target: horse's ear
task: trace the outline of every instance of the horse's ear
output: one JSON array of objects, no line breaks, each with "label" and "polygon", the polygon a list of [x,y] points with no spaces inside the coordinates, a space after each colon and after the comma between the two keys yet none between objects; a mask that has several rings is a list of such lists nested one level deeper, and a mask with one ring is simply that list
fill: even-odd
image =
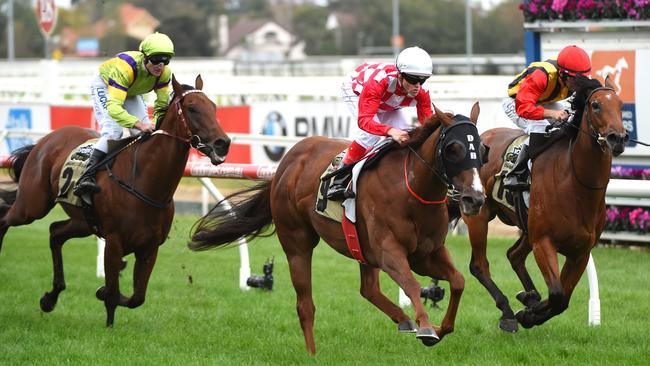
[{"label": "horse's ear", "polygon": [[199,90],[202,90],[203,86],[203,82],[200,74],[198,75],[197,76],[195,82],[195,88]]},{"label": "horse's ear", "polygon": [[174,74],[172,74],[172,86],[174,93],[174,95],[179,96],[181,96],[183,92],[181,85],[180,85],[176,79]]},{"label": "horse's ear", "polygon": [[435,104],[433,105],[434,109],[434,112],[441,124],[445,126],[449,126],[453,121],[452,119],[447,113],[443,112],[437,108]]},{"label": "horse's ear", "polygon": [[478,100],[473,106],[471,110],[470,119],[474,124],[477,124],[479,113],[480,115],[480,108]]},{"label": "horse's ear", "polygon": [[611,82],[610,75],[608,74],[605,79],[605,86],[612,89],[616,90],[614,84]]}]

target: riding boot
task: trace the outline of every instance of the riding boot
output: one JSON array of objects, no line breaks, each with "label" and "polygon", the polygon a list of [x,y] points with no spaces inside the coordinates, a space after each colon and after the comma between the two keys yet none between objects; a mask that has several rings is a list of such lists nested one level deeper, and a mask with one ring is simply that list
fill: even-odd
[{"label": "riding boot", "polygon": [[346,168],[346,172],[340,174],[335,177],[332,184],[329,188],[326,195],[327,199],[332,200],[340,200],[348,198],[352,198],[356,195],[350,190],[348,190],[348,185],[350,180],[352,176],[352,169],[348,168],[351,164],[341,164],[338,170]]},{"label": "riding boot", "polygon": [[96,164],[103,160],[106,155],[102,150],[94,149],[92,153],[87,162],[85,170],[82,174],[74,189],[74,194],[80,197],[86,194],[94,194],[100,192],[101,190],[99,186],[97,186],[95,178],[95,172],[90,172],[90,169],[95,167]]},{"label": "riding boot", "polygon": [[528,175],[529,145],[522,145],[522,146],[515,164],[511,172],[507,174],[504,180],[504,187],[508,189],[515,190],[523,190],[528,188]]}]

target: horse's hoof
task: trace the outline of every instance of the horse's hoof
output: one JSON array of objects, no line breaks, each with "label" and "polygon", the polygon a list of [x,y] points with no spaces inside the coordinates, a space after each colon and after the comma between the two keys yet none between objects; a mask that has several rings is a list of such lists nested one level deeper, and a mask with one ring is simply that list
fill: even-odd
[{"label": "horse's hoof", "polygon": [[104,285],[101,285],[96,291],[96,298],[101,301],[105,301],[106,297],[106,289]]},{"label": "horse's hoof", "polygon": [[519,323],[520,324],[526,329],[527,329],[531,328],[534,324],[533,323],[526,320],[526,316],[527,310],[525,309],[521,309],[523,310],[520,310],[515,313],[515,317]]},{"label": "horse's hoof", "polygon": [[399,323],[398,326],[398,332],[403,333],[414,333],[418,331],[415,321],[414,321],[410,319],[407,320]]},{"label": "horse's hoof", "polygon": [[49,299],[49,298],[46,292],[40,299],[40,307],[43,312],[50,312],[55,308],[56,302]]},{"label": "horse's hoof", "polygon": [[541,297],[538,293],[533,291],[529,292],[524,291],[520,291],[520,292],[516,294],[516,299],[521,302],[524,306],[529,307],[540,301],[541,301]]},{"label": "horse's hoof", "polygon": [[504,331],[511,333],[516,333],[518,330],[518,323],[516,319],[503,319],[503,318],[499,320],[499,328],[503,330]]},{"label": "horse's hoof", "polygon": [[423,344],[430,347],[435,345],[436,344],[440,341],[440,339],[436,333],[433,329],[434,328],[422,328],[417,331],[416,338],[422,341]]}]

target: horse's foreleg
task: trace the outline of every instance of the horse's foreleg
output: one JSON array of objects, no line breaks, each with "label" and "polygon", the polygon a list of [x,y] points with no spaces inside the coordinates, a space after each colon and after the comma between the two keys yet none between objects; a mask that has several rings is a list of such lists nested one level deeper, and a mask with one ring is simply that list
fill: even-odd
[{"label": "horse's foreleg", "polygon": [[500,309],[502,314],[499,320],[499,327],[504,330],[510,332],[515,332],[518,330],[516,318],[507,298],[492,279],[486,252],[488,232],[488,220],[480,215],[476,216],[467,216],[463,218],[468,227],[469,236],[472,247],[472,254],[469,268],[471,273],[486,289],[493,298],[498,309]]},{"label": "horse's foreleg", "polygon": [[53,264],[53,287],[51,291],[44,294],[40,300],[40,306],[43,312],[51,312],[55,307],[60,293],[66,288],[62,255],[62,246],[69,238],[82,237],[92,234],[90,230],[86,224],[72,219],[64,221],[55,222],[50,225],[50,247]]},{"label": "horse's foreleg", "polygon": [[124,305],[130,308],[136,308],[144,303],[148,282],[157,258],[158,245],[155,245],[147,250],[135,253],[136,260],[133,272],[134,293],[125,304],[120,303],[119,305]]},{"label": "horse's foreleg", "polygon": [[362,264],[360,264],[361,285],[360,290],[361,295],[370,302],[382,311],[396,323],[398,324],[398,330],[401,332],[416,332],[417,328],[414,323],[405,313],[402,309],[386,297],[381,291],[379,283],[379,269]]},{"label": "horse's foreleg", "polygon": [[426,311],[420,297],[421,287],[415,278],[412,273],[407,259],[401,245],[395,243],[391,245],[382,244],[383,248],[395,248],[382,255],[383,260],[381,267],[403,290],[412,302],[415,312],[415,319],[420,328],[416,334],[416,338],[420,339],[426,346],[434,346],[440,339],[431,325]]},{"label": "horse's foreleg", "polygon": [[536,261],[548,287],[549,299],[536,304],[531,307],[518,312],[516,315],[517,320],[526,328],[541,324],[547,320],[552,316],[550,309],[556,306],[559,306],[565,297],[561,282],[558,264],[557,251],[555,247],[548,237],[544,237],[532,245]]},{"label": "horse's foreleg", "polygon": [[507,256],[511,264],[511,266],[517,275],[524,288],[524,292],[517,293],[517,299],[527,307],[530,307],[537,303],[542,299],[534,284],[525,265],[526,258],[531,251],[532,250],[528,242],[527,235],[523,234],[507,252]]}]

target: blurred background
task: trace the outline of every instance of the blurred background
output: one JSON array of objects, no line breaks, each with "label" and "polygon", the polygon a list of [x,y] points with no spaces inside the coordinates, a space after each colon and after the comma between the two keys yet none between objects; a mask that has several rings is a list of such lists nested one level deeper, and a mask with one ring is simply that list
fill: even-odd
[{"label": "blurred background", "polygon": [[[51,58],[107,57],[127,49],[136,49],[141,39],[155,30],[166,33],[175,41],[178,57],[219,57],[242,61],[266,61],[297,60],[315,56],[352,55],[380,55],[393,54],[395,47],[418,45],[435,55],[465,54],[466,50],[467,20],[471,20],[472,52],[479,54],[523,54],[523,16],[517,0],[267,0],[189,0],[185,1],[165,0],[56,0],[58,18],[50,40]],[[0,0],[0,57],[8,58],[9,7],[13,5],[14,58],[43,58],[45,38],[40,33],[34,11],[36,1]],[[265,40],[263,47],[254,39],[259,36]],[[395,25],[394,10],[396,6],[399,16]]]}]

